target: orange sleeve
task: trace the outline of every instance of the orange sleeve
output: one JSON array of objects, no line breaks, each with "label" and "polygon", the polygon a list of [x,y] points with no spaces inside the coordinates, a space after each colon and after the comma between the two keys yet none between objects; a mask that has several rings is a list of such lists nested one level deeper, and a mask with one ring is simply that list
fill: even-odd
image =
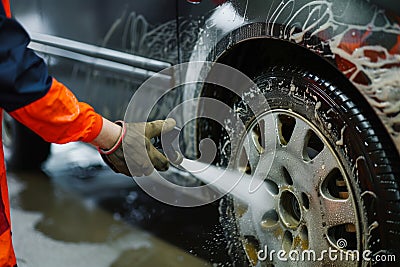
[{"label": "orange sleeve", "polygon": [[52,84],[50,89],[45,96],[23,107],[11,112],[10,115],[32,130],[47,141],[60,144],[75,141],[90,142],[97,137],[101,130],[102,126],[102,117],[94,111],[92,107],[85,103],[79,102],[71,91],[64,85],[53,78]]},{"label": "orange sleeve", "polygon": [[11,12],[9,0],[2,0],[2,4],[5,12],[6,12],[6,16],[9,18],[11,18]]}]

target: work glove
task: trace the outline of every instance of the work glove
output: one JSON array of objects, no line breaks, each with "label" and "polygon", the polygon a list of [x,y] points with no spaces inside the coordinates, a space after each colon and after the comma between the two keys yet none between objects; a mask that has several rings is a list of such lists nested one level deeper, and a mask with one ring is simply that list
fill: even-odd
[{"label": "work glove", "polygon": [[159,120],[151,122],[135,123],[127,123],[120,121],[115,122],[121,126],[122,126],[122,131],[117,143],[109,150],[98,149],[103,159],[115,172],[124,174],[128,176],[148,176],[153,172],[154,168],[160,171],[166,171],[169,167],[169,161],[165,156],[152,145],[151,140],[152,139],[173,129],[176,124],[174,119],[170,118],[166,120]]}]

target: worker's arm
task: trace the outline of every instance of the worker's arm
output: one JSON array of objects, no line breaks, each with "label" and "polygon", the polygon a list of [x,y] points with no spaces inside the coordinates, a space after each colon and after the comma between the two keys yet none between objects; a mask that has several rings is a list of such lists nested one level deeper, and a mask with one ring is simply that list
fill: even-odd
[{"label": "worker's arm", "polygon": [[90,142],[93,145],[102,149],[108,150],[112,148],[117,142],[122,132],[122,127],[117,124],[113,123],[108,120],[104,118],[103,119],[102,128],[99,134],[94,140]]},{"label": "worker's arm", "polygon": [[16,20],[7,17],[3,8],[0,8],[0,107],[5,109],[8,113],[49,142],[62,143],[73,141],[92,142],[99,134],[103,125],[103,118],[88,105],[78,101],[70,90],[61,83],[49,76],[46,64],[35,52],[27,47],[30,42],[28,34]]},{"label": "worker's arm", "polygon": [[[48,142],[63,143],[74,141],[81,141],[93,144],[99,147],[104,159],[115,171],[130,175],[137,175],[150,174],[154,166],[159,170],[164,170],[168,168],[168,160],[151,145],[150,136],[146,136],[142,125],[149,125],[148,129],[159,136],[164,121],[145,124],[137,123],[117,125],[110,122],[94,111],[92,107],[85,103],[79,102],[71,91],[64,85],[48,75],[47,67],[43,60],[27,47],[30,41],[29,36],[19,23],[13,19],[8,18],[0,12],[0,107],[5,109],[10,115],[35,132]],[[134,148],[134,154],[130,155],[130,162],[132,167],[128,170],[124,154],[122,150],[122,144]]]}]

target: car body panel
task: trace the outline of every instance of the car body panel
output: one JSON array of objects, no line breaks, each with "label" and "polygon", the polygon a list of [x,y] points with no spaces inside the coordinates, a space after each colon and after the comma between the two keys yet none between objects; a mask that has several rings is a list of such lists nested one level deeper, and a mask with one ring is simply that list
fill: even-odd
[{"label": "car body panel", "polygon": [[[67,85],[77,96],[81,100],[89,103],[102,115],[112,120],[122,119],[131,96],[144,81],[159,71],[173,64],[178,62],[178,49],[176,43],[176,9],[175,2],[164,0],[152,0],[145,3],[125,0],[115,2],[107,1],[65,1],[61,2],[46,0],[34,0],[26,3],[19,1],[11,1],[12,10],[15,17],[20,21],[30,34],[32,39],[30,46],[42,55],[49,67],[49,72],[59,80]],[[154,114],[154,117],[162,117],[162,114]]]},{"label": "car body panel", "polygon": [[[176,51],[166,56],[157,48],[164,47],[166,43],[171,42],[176,44],[175,36],[176,22],[175,24],[176,13],[175,2],[166,0],[150,0],[143,2],[138,1],[120,0],[116,1],[94,0],[81,1],[77,0],[65,1],[37,0],[25,2],[11,0],[13,13],[29,32],[42,33],[84,43],[108,48],[157,59],[164,60],[169,57],[173,63],[176,59]],[[168,34],[170,40],[166,40]]]}]

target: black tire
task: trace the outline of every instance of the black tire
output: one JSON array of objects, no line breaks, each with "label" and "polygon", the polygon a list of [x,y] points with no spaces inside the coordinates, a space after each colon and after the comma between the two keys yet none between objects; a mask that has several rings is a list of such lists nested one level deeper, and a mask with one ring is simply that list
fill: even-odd
[{"label": "black tire", "polygon": [[[360,239],[359,247],[363,250],[370,250],[374,253],[394,254],[399,258],[400,236],[400,227],[399,158],[398,153],[389,136],[370,108],[357,103],[364,103],[355,99],[351,99],[345,88],[340,88],[333,82],[327,81],[318,76],[295,67],[275,67],[258,75],[253,79],[267,99],[272,111],[278,109],[289,110],[307,119],[321,132],[333,149],[334,153],[339,160],[349,180],[349,188],[358,212],[357,217],[359,221]],[[243,248],[243,238],[240,234],[234,209],[234,199],[228,196],[221,200],[220,210],[221,214],[221,223],[224,228],[229,244],[228,249],[231,255],[235,266],[251,266]],[[221,135],[216,134],[218,126],[214,126],[214,140],[228,150],[224,153],[219,153],[220,158],[218,164],[229,162],[225,155],[238,155],[240,148],[223,145],[227,139]],[[246,108],[241,108],[243,112],[239,115],[246,126],[250,125],[259,114],[253,114]],[[232,96],[233,101],[230,105],[235,106],[246,105],[239,98]],[[379,266],[395,266],[394,262],[380,263]],[[224,101],[229,99],[226,95],[220,99]],[[308,227],[308,231],[312,231],[312,227]]]},{"label": "black tire", "polygon": [[50,143],[46,142],[42,138],[20,123],[7,114],[4,114],[2,129],[3,139],[3,144],[5,151],[5,157],[7,169],[12,170],[27,170],[38,169],[41,165],[48,157],[50,153]]}]

